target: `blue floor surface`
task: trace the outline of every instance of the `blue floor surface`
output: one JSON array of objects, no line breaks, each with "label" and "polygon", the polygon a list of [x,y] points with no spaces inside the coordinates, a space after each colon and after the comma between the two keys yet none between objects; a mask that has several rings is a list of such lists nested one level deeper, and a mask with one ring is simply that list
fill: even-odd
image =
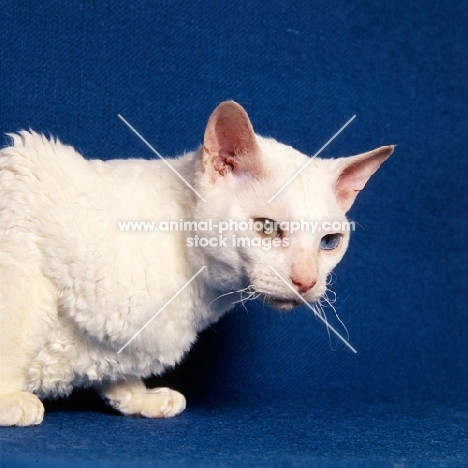
[{"label": "blue floor surface", "polygon": [[236,403],[190,407],[179,417],[163,420],[153,420],[130,418],[90,411],[51,411],[41,427],[0,429],[3,468],[35,467],[40,468],[72,467],[239,467],[390,467],[396,468],[411,467],[468,467],[468,405],[412,402],[400,403],[351,403],[327,404],[321,407],[303,402],[288,403],[286,394],[284,400],[271,403]]}]

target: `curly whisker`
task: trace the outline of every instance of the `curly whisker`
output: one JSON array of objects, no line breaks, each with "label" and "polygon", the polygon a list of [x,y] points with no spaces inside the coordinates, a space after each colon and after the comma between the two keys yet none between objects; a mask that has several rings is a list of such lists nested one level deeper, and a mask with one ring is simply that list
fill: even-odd
[{"label": "curly whisker", "polygon": [[[343,321],[340,317],[334,304],[336,301],[336,293],[331,290],[327,288],[326,292],[322,297],[320,302],[320,306],[323,311],[323,306],[325,305],[330,307],[333,311],[337,320],[343,328],[346,334],[346,339],[349,340],[349,332],[346,326]],[[333,295],[333,299],[328,298],[328,293],[329,293]]]}]

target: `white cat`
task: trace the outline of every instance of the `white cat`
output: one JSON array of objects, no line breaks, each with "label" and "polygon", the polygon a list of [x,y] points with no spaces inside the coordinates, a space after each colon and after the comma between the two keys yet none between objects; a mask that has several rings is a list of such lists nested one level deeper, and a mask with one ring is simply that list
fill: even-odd
[{"label": "white cat", "polygon": [[[348,245],[349,231],[296,231],[282,229],[288,222],[303,220],[342,222],[360,189],[394,149],[390,145],[355,157],[326,160],[315,158],[278,196],[269,201],[309,159],[289,146],[255,135],[245,110],[234,102],[224,102],[213,112],[207,124],[203,147],[170,162],[182,179],[159,160],[86,160],[72,148],[29,131],[12,135],[13,145],[0,151],[0,425],[33,425],[42,422],[44,409],[39,397],[68,395],[74,387],[93,386],[123,414],[153,417],[175,416],[186,408],[183,395],[167,388],[147,389],[141,379],[174,366],[187,352],[201,330],[221,317],[246,292],[283,311],[302,303],[296,294],[311,302],[318,301],[325,292],[327,275],[341,259]],[[179,222],[196,221],[191,231],[126,231],[121,228],[123,221]],[[221,240],[217,223],[229,221],[233,221]],[[246,230],[234,225],[240,222],[255,222],[255,228]],[[256,242],[261,238],[277,242],[268,249]],[[194,240],[203,238],[214,246],[197,246]],[[238,237],[252,241],[246,245],[234,242]],[[206,230],[207,220],[212,220],[211,229]]]}]

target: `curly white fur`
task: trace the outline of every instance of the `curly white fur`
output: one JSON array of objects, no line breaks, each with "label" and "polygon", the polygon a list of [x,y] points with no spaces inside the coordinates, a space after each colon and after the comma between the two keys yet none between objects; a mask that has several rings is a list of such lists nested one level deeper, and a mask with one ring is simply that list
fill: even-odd
[{"label": "curly white fur", "polygon": [[[344,171],[343,160],[324,161],[317,159],[287,192],[269,205],[267,200],[288,176],[307,161],[304,155],[273,140],[254,136],[256,157],[261,159],[261,174],[237,173],[234,161],[232,172],[218,171],[205,140],[205,146],[170,162],[207,199],[206,204],[160,161],[136,160],[86,160],[72,148],[33,132],[24,131],[11,136],[14,144],[0,151],[0,425],[30,425],[42,422],[43,408],[38,397],[67,395],[74,387],[95,385],[112,404],[126,414],[140,414],[152,417],[172,416],[185,409],[185,401],[181,395],[169,390],[145,390],[138,379],[162,372],[179,361],[196,339],[197,333],[219,317],[241,298],[240,294],[224,294],[250,286],[265,298],[291,298],[291,293],[266,266],[271,264],[288,279],[293,268],[298,275],[314,274],[317,283],[304,297],[317,301],[326,289],[326,276],[341,258],[347,246],[347,236],[334,254],[319,252],[320,233],[311,238],[303,233],[291,237],[290,248],[266,250],[229,247],[224,249],[186,249],[186,232],[121,232],[117,222],[125,220],[165,221],[264,217],[285,220],[299,217],[340,220],[346,217],[335,196],[337,180]],[[230,119],[236,126],[246,115],[236,103],[224,103],[214,113],[206,130],[218,131]],[[202,265],[208,266],[161,314],[122,351],[117,353]],[[222,157],[225,146],[223,142],[215,153],[216,158]],[[251,157],[246,154],[234,154],[241,159]]]}]

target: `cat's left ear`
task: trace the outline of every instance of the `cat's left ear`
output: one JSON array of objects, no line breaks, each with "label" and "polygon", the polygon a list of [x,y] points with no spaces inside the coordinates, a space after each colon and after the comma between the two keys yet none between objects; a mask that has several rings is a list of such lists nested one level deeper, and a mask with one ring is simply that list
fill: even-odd
[{"label": "cat's left ear", "polygon": [[335,190],[337,200],[341,208],[346,212],[350,209],[358,193],[362,190],[369,179],[378,169],[383,162],[393,153],[394,146],[384,146],[371,151],[356,156],[345,158],[341,158],[336,161],[338,168],[338,175]]},{"label": "cat's left ear", "polygon": [[246,112],[240,105],[233,101],[228,101],[220,104],[213,112],[209,119],[205,132],[203,150],[203,162],[205,169],[211,180],[214,181],[229,174],[239,175],[248,173],[258,175],[262,172],[261,153],[252,125]]}]

